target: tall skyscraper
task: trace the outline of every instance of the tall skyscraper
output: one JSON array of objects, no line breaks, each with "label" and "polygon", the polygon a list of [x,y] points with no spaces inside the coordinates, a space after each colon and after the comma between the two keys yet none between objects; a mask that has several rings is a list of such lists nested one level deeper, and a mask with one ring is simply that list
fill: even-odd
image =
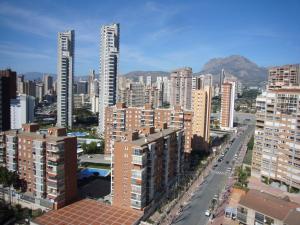
[{"label": "tall skyscraper", "polygon": [[99,133],[102,134],[105,128],[105,108],[108,106],[116,105],[118,67],[119,61],[119,45],[120,31],[119,24],[112,24],[110,25],[106,25],[102,26],[101,31],[101,38],[100,59],[100,63],[99,92],[100,90],[99,97]]},{"label": "tall skyscraper", "polygon": [[222,84],[222,89],[221,87],[222,92],[221,97],[221,108],[220,121],[220,125],[221,129],[227,130],[233,128],[234,108],[235,94],[235,82],[233,81],[226,81],[226,82]]},{"label": "tall skyscraper", "polygon": [[10,99],[15,99],[16,97],[16,72],[13,71],[9,69],[5,69],[7,70],[0,70],[0,131],[5,131],[10,129]]},{"label": "tall skyscraper", "polygon": [[63,32],[58,33],[58,54],[57,77],[57,126],[72,128],[73,98],[73,88],[74,66],[74,45],[75,39],[74,41],[75,35],[74,30]]},{"label": "tall skyscraper", "polygon": [[266,181],[278,181],[290,188],[300,189],[300,141],[299,137],[300,129],[300,110],[299,106],[300,104],[299,65],[289,65],[270,68],[269,73],[268,85],[267,90],[257,97],[256,102],[256,123],[254,147],[252,157],[252,167],[251,174],[254,176]]},{"label": "tall skyscraper", "polygon": [[190,110],[191,109],[192,91],[192,68],[187,67],[183,68],[182,68],[172,71],[170,80],[171,83],[170,88],[170,105],[173,106],[180,106],[184,109],[186,110]]},{"label": "tall skyscraper", "polygon": [[197,90],[193,90],[192,95],[192,106],[193,116],[192,131],[193,135],[192,146],[194,150],[208,150],[209,145],[210,131],[210,125],[211,105],[212,91],[211,80],[211,76],[206,77],[202,77],[202,80],[201,84]]}]

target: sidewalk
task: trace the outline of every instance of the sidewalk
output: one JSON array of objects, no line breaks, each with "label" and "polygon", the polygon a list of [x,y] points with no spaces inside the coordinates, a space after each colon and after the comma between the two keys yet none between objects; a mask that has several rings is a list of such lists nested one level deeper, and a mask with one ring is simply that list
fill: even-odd
[{"label": "sidewalk", "polygon": [[[167,218],[164,218],[160,224],[164,225],[168,225],[172,224],[172,223],[181,212],[183,207],[191,200],[191,198],[196,190],[201,185],[204,180],[204,179],[209,173],[212,168],[213,165],[217,159],[218,155],[216,155],[213,159],[211,155],[208,159],[210,161],[209,162],[207,166],[205,168],[197,177],[193,182],[190,187],[188,187],[184,193],[177,201],[175,205],[170,210],[170,211],[166,217]],[[222,148],[220,152],[218,153],[221,153],[224,149],[228,147],[228,143],[226,143]]]}]

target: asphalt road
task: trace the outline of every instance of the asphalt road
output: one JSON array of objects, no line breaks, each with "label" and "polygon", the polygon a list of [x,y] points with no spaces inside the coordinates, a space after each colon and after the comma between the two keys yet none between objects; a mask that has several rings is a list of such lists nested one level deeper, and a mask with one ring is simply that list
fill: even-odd
[{"label": "asphalt road", "polygon": [[[226,171],[228,167],[232,167],[232,161],[239,148],[241,147],[247,135],[249,135],[254,132],[254,126],[249,126],[247,130],[240,135],[240,136],[235,138],[235,140],[224,157],[223,161],[218,163],[218,167],[214,170],[212,170],[203,183],[197,190],[194,194],[190,202],[183,209],[182,213],[176,219],[173,224],[192,225],[203,225],[207,224],[208,220],[208,216],[205,216],[205,211],[209,208],[211,201],[215,195],[220,193],[224,187],[229,176],[229,173]],[[229,160],[229,164],[225,163]]]}]

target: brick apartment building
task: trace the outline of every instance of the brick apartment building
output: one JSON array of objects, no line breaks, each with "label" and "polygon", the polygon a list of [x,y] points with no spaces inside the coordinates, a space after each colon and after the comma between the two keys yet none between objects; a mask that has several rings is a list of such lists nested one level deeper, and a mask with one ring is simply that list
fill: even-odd
[{"label": "brick apartment building", "polygon": [[235,82],[233,81],[226,81],[222,84],[221,88],[222,92],[221,97],[221,106],[220,121],[220,125],[221,129],[227,130],[233,128],[233,121],[235,94]]},{"label": "brick apartment building", "polygon": [[170,191],[178,179],[182,171],[184,135],[183,129],[167,128],[166,123],[164,129],[156,129],[152,126],[145,126],[143,130],[137,131],[128,131],[122,138],[115,141],[112,153],[112,181],[111,185],[112,205],[126,208],[130,208],[138,210],[146,211],[150,208],[155,207],[157,202]]},{"label": "brick apartment building", "polygon": [[[74,201],[77,196],[77,141],[76,137],[70,137],[66,136],[66,128],[50,127],[47,134],[43,134],[38,131],[39,127],[37,124],[24,124],[21,130],[11,130],[4,133],[5,137],[2,143],[3,147],[2,155],[6,156],[2,158],[5,162],[6,168],[11,171],[15,171],[19,174],[19,178],[24,182],[23,188],[25,189],[25,196],[33,202],[44,206],[50,208],[58,209]],[[1,140],[0,143],[1,148]]]},{"label": "brick apartment building", "polygon": [[154,110],[151,104],[147,104],[143,107],[128,107],[123,103],[118,103],[114,106],[106,108],[105,143],[105,154],[107,158],[110,158],[110,154],[113,148],[115,142],[122,139],[125,135],[125,131],[132,130],[142,130],[143,127],[152,126],[157,129],[162,129],[165,123],[166,123],[168,127],[180,129],[184,129],[185,135],[185,140],[184,151],[186,155],[190,154],[192,150],[191,144],[192,132],[192,121],[193,115],[192,111],[186,111],[182,110],[179,106],[167,109],[158,108]]}]

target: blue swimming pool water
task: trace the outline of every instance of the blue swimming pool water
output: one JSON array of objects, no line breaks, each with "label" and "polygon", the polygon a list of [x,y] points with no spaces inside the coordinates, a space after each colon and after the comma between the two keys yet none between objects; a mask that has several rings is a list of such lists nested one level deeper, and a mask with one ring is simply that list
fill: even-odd
[{"label": "blue swimming pool water", "polygon": [[84,168],[86,169],[82,169],[79,173],[79,179],[81,179],[85,177],[89,177],[94,175],[94,173],[98,173],[100,177],[106,177],[110,174],[110,170],[106,169],[89,168]]}]

